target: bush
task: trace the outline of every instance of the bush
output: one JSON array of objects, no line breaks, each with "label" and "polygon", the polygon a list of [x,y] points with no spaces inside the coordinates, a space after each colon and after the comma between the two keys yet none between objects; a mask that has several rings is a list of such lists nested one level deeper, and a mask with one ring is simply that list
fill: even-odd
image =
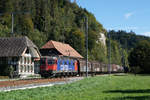
[{"label": "bush", "polygon": [[14,73],[14,69],[12,65],[7,65],[6,69],[5,67],[4,75],[9,76],[11,78],[13,78]]},{"label": "bush", "polygon": [[7,76],[0,76],[0,79],[9,79],[9,77]]},{"label": "bush", "polygon": [[[150,61],[149,63],[150,59],[150,52],[149,54],[150,50],[150,42],[146,41],[142,41],[138,43],[136,47],[137,48],[134,48],[131,52],[129,56],[129,59],[130,67],[134,67],[131,69],[133,69],[137,70],[142,69],[141,72],[148,73],[150,73]],[[137,68],[133,68],[135,67],[137,67]]]},{"label": "bush", "polygon": [[142,69],[139,67],[131,67],[130,70],[130,72],[134,73],[135,75],[140,73],[141,71],[142,73]]}]

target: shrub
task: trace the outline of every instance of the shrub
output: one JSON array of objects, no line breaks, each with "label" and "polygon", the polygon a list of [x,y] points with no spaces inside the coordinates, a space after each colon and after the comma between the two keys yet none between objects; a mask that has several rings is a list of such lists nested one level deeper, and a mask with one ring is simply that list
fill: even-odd
[{"label": "shrub", "polygon": [[134,67],[138,67],[136,68],[137,69],[140,69],[138,68],[139,66],[141,70],[142,68],[141,72],[148,73],[150,73],[150,61],[149,63],[150,59],[150,52],[149,54],[150,50],[150,43],[147,41],[142,41],[138,43],[136,47],[137,48],[134,48],[131,52],[129,56],[130,67],[133,67],[132,69],[135,69]]},{"label": "shrub", "polygon": [[7,65],[7,66],[4,71],[4,75],[9,76],[11,78],[13,78],[14,70],[13,66],[11,65]]}]

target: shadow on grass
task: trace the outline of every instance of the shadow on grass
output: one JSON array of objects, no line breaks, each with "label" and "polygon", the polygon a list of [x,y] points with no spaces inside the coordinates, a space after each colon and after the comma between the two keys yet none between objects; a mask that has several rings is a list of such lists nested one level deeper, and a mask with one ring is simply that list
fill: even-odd
[{"label": "shadow on grass", "polygon": [[150,93],[150,89],[142,89],[138,90],[116,90],[104,91],[104,93]]},{"label": "shadow on grass", "polygon": [[150,100],[150,95],[146,95],[148,96],[133,96],[121,97],[116,97],[109,99],[112,100]]},{"label": "shadow on grass", "polygon": [[129,76],[126,74],[115,74],[112,76]]},{"label": "shadow on grass", "polygon": [[136,75],[143,76],[150,76],[150,74],[138,74]]}]

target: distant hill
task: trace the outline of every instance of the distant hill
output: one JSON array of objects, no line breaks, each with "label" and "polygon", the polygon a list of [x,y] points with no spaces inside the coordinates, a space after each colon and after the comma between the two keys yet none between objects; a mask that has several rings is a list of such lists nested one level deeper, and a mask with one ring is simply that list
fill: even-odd
[{"label": "distant hill", "polygon": [[137,43],[143,40],[146,40],[150,42],[150,37],[140,35],[136,35],[135,33],[131,31],[132,32],[127,32],[122,30],[116,31],[112,30],[108,32],[107,37],[108,39],[110,34],[111,39],[117,41],[120,45],[121,43],[121,46],[123,49],[130,50],[135,47]]}]

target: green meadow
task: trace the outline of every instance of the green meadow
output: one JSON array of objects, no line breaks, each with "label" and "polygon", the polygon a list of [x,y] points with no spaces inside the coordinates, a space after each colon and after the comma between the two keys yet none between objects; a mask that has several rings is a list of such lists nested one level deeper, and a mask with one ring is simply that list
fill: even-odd
[{"label": "green meadow", "polygon": [[0,100],[150,100],[150,76],[148,75],[136,75],[138,76],[130,75],[123,75],[117,76],[113,75],[107,76],[98,76],[94,77],[86,78],[77,82],[76,82],[69,84],[61,85],[57,85],[50,87],[39,88],[33,89],[21,90],[6,92],[0,92]]}]

